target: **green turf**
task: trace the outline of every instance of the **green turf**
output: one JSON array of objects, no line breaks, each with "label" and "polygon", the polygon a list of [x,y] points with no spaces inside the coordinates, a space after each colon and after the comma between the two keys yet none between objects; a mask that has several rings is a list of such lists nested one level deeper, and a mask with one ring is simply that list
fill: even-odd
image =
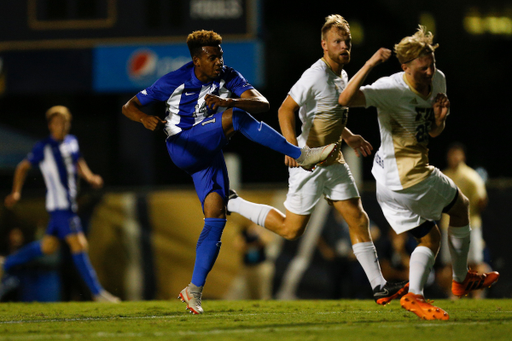
[{"label": "green turf", "polygon": [[206,313],[199,316],[186,313],[184,304],[178,301],[125,302],[118,304],[83,302],[59,303],[0,303],[0,340],[141,340],[255,340],[259,341],[308,340],[348,340],[389,341],[406,340],[453,341],[478,340],[483,341],[512,340],[512,299],[489,300],[462,299],[457,301],[437,300],[435,304],[445,309],[450,315],[450,321],[421,321],[413,314],[402,309],[397,301],[383,307],[376,305],[373,301],[359,300],[329,301],[325,300],[277,301],[225,301],[205,300],[203,304]]}]

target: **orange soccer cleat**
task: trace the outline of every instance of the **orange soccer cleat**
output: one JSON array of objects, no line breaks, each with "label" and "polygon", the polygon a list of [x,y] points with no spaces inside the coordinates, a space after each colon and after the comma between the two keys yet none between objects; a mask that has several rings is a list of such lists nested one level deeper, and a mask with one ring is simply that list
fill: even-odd
[{"label": "orange soccer cleat", "polygon": [[403,296],[400,301],[402,308],[414,313],[420,318],[424,320],[448,320],[449,316],[444,310],[431,304],[432,301],[426,301],[422,295],[416,295],[410,292]]},{"label": "orange soccer cleat", "polygon": [[491,286],[498,281],[500,274],[496,271],[488,273],[480,274],[474,271],[469,270],[464,281],[462,283],[456,282],[454,279],[452,282],[452,291],[453,295],[460,297],[467,295],[470,291],[482,289],[486,288]]}]

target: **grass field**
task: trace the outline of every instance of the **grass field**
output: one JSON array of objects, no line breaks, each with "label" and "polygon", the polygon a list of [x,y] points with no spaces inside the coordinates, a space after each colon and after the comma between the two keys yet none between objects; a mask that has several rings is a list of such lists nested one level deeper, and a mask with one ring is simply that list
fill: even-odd
[{"label": "grass field", "polygon": [[456,301],[438,300],[434,303],[450,313],[450,321],[423,321],[400,307],[397,301],[383,307],[366,300],[315,301],[311,300],[291,301],[227,301],[205,300],[203,304],[206,313],[200,316],[185,313],[185,304],[178,301],[160,301],[126,302],[118,304],[83,302],[57,303],[0,303],[0,340],[112,340],[256,340],[260,341],[285,340],[367,340],[371,341],[422,340],[442,341],[469,340],[493,341],[500,340],[512,340],[512,299],[482,300],[461,299]]}]

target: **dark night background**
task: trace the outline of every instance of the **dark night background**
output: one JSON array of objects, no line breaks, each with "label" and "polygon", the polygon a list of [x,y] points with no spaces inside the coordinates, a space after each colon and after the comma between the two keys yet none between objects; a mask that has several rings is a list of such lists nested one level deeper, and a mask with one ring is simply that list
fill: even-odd
[{"label": "dark night background", "polygon": [[[390,49],[404,37],[414,34],[423,17],[435,21],[435,42],[441,46],[436,50],[437,67],[447,76],[447,93],[451,103],[451,113],[444,133],[430,142],[430,163],[442,169],[445,165],[445,153],[449,144],[458,140],[467,146],[468,166],[486,168],[490,180],[488,184],[490,204],[483,216],[486,243],[493,252],[494,269],[502,271],[499,296],[510,296],[512,281],[508,272],[511,262],[509,249],[511,212],[508,207],[511,200],[512,169],[509,158],[511,145],[509,138],[512,124],[511,111],[508,101],[511,91],[512,69],[510,65],[512,49],[512,0],[441,0],[419,1],[389,0],[347,1],[295,1],[261,0],[261,21],[257,36],[265,45],[265,85],[257,88],[270,101],[271,109],[268,113],[254,115],[279,130],[277,110],[291,87],[308,67],[321,57],[320,32],[325,17],[335,13],[343,15],[351,24],[353,35],[362,27],[365,39],[353,46],[351,63],[345,67],[350,78],[380,46]],[[0,73],[0,128],[24,134],[34,139],[44,138],[48,133],[44,113],[50,107],[58,104],[68,106],[73,114],[72,133],[79,138],[81,150],[91,169],[105,178],[105,191],[160,189],[166,186],[192,186],[190,177],[174,165],[167,154],[163,132],[152,133],[121,115],[121,106],[137,92],[102,94],[93,91],[91,74],[84,71],[92,69],[93,54],[92,47],[79,45],[64,49],[44,47],[36,51],[27,48],[1,49],[17,35],[35,43],[44,38],[44,31],[29,31],[25,17],[27,0],[0,4],[0,58],[4,61]],[[147,26],[138,43],[150,42],[154,37],[150,35],[170,37],[169,42],[184,42],[189,31],[211,27],[187,27],[182,13],[187,13],[189,0],[118,0],[118,24],[128,26],[135,16],[142,16]],[[288,174],[282,155],[258,145],[237,134],[224,151],[239,154],[242,164],[242,181],[244,185],[286,187]],[[348,126],[353,132],[361,134],[377,149],[380,143],[376,109],[350,109]],[[504,32],[492,35],[489,27],[480,35],[471,35],[464,28],[464,17],[472,11],[484,18],[504,18]],[[372,191],[374,180],[370,172],[372,161],[371,156],[363,161],[364,182],[363,202],[371,218],[376,220],[381,214]],[[66,3],[74,3],[86,14],[95,6],[105,4],[107,0],[36,0],[40,4],[54,5],[52,15],[58,15]],[[376,67],[367,79],[368,83],[401,70],[396,58],[392,57],[388,62]],[[24,191],[41,197],[45,184],[38,171],[34,170],[25,182]],[[10,192],[14,167],[0,167],[0,194],[2,199]],[[63,33],[68,38],[81,38],[88,34],[105,34],[101,29],[92,33],[79,30],[69,30]],[[147,108],[146,113],[164,116],[164,104]],[[8,147],[0,134],[0,151]],[[23,66],[15,70],[8,68],[11,63]],[[2,94],[2,77],[5,77],[5,90]],[[223,34],[225,42],[234,38]],[[56,69],[60,70],[58,77],[51,71]],[[49,29],[46,34],[60,34]],[[229,66],[230,56],[226,54],[225,59]],[[383,220],[377,222],[380,227],[386,224]]]},{"label": "dark night background", "polygon": [[[311,2],[279,1],[262,1],[262,23],[259,36],[265,43],[266,85],[258,88],[271,102],[270,113],[254,115],[279,130],[277,118],[277,110],[290,88],[306,68],[323,55],[320,45],[320,29],[327,15],[337,13],[346,17],[349,22],[362,24],[364,31],[363,44],[354,44],[351,63],[345,67],[350,78],[379,47],[391,48],[403,37],[416,31],[421,13],[430,13],[435,19],[435,42],[441,44],[436,53],[437,67],[446,74],[448,90],[452,108],[445,132],[430,143],[431,163],[441,168],[445,166],[444,155],[447,145],[454,141],[462,141],[468,148],[468,164],[474,167],[483,166],[492,179],[512,177],[512,172],[508,159],[510,145],[508,137],[512,121],[510,107],[505,104],[510,91],[511,70],[510,65],[511,35],[469,35],[462,26],[463,18],[470,8],[477,6],[483,14],[511,10],[512,3],[504,1],[428,1],[374,0],[363,2],[325,1],[318,5]],[[103,175],[108,186],[142,186],[190,184],[189,177],[174,166],[167,155],[163,132],[151,133],[121,115],[121,106],[136,93],[118,94],[97,94],[90,91],[90,80],[74,76],[73,69],[77,63],[89,63],[91,57],[86,50],[69,50],[68,81],[78,83],[85,90],[68,93],[52,91],[52,83],[40,79],[40,83],[27,85],[31,90],[25,93],[6,94],[0,98],[0,124],[40,139],[48,133],[43,116],[46,109],[55,104],[68,105],[74,115],[72,133],[79,137],[83,154],[93,170]],[[282,156],[249,141],[237,134],[225,151],[241,154],[243,183],[286,183],[287,171],[282,162]],[[378,149],[379,143],[378,126],[375,109],[351,109],[348,126],[351,130],[361,134]],[[370,75],[366,82],[374,82],[378,77],[401,71],[396,58],[376,68]],[[38,69],[37,60],[33,60],[22,51],[15,51],[8,58],[27,58],[26,67]],[[2,190],[9,191],[12,175],[11,171],[1,173]],[[372,158],[364,160],[364,180],[373,181],[370,171]],[[43,51],[44,58],[58,60],[59,49]],[[146,112],[163,115],[164,107],[154,106]],[[132,154],[140,155],[140,159],[129,161]],[[37,185],[28,181],[27,186]]]}]

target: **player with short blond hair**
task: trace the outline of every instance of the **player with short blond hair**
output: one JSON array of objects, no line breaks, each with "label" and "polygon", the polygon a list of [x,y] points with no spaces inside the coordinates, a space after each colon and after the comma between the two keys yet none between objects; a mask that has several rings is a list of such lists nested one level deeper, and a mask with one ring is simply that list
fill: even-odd
[{"label": "player with short blond hair", "polygon": [[442,133],[450,110],[450,103],[447,96],[445,74],[436,69],[434,51],[437,46],[432,44],[433,35],[421,25],[415,34],[404,38],[395,47],[403,71],[380,79],[370,85],[362,86],[369,72],[377,65],[389,59],[391,51],[384,48],[379,49],[352,78],[339,98],[339,104],[354,107],[377,107],[381,144],[375,155],[372,171],[377,183],[377,199],[388,222],[397,233],[410,232],[419,243],[410,257],[409,293],[401,298],[402,307],[427,320],[446,320],[450,317],[445,311],[432,305],[424,299],[423,289],[440,248],[441,235],[436,221],[440,219],[443,212],[450,216],[449,245],[453,268],[452,293],[457,296],[463,296],[471,291],[490,286],[499,279],[498,272],[479,274],[468,270],[467,261],[470,239],[468,200],[450,179],[428,162],[428,140]]},{"label": "player with short blond hair", "polygon": [[434,37],[432,32],[428,31],[425,26],[420,26],[416,33],[414,35],[403,38],[398,44],[395,44],[394,49],[396,55],[401,65],[402,64],[406,64],[415,59],[422,56],[427,55],[434,52],[438,47],[438,44],[433,44]]},{"label": "player with short blond hair", "polygon": [[328,33],[334,28],[339,32],[345,35],[351,35],[350,30],[350,26],[348,22],[345,18],[338,14],[333,14],[325,17],[325,22],[321,30],[321,40],[328,40]]},{"label": "player with short blond hair", "polygon": [[[377,253],[369,232],[369,219],[363,208],[359,193],[352,174],[340,151],[310,173],[298,167],[293,159],[285,156],[285,163],[289,167],[289,187],[285,202],[286,214],[270,206],[252,203],[239,197],[233,192],[228,203],[228,210],[239,214],[287,239],[295,239],[303,234],[317,203],[323,197],[340,213],[348,224],[354,253],[365,272],[372,288],[375,301],[379,304],[385,304],[407,292],[407,281],[398,283],[388,283],[383,277],[378,260]],[[337,103],[339,95],[349,81],[344,67],[351,59],[351,36],[348,23],[341,15],[330,15],[323,26],[321,44],[324,56],[307,69],[291,89],[278,112],[281,129],[283,134],[289,142],[300,147],[307,145],[317,147],[344,141],[360,155],[366,156],[371,153],[372,146],[359,135],[355,135],[346,127],[348,116],[348,108]],[[297,113],[302,123],[301,133],[298,137],[295,130],[295,117]]]}]

